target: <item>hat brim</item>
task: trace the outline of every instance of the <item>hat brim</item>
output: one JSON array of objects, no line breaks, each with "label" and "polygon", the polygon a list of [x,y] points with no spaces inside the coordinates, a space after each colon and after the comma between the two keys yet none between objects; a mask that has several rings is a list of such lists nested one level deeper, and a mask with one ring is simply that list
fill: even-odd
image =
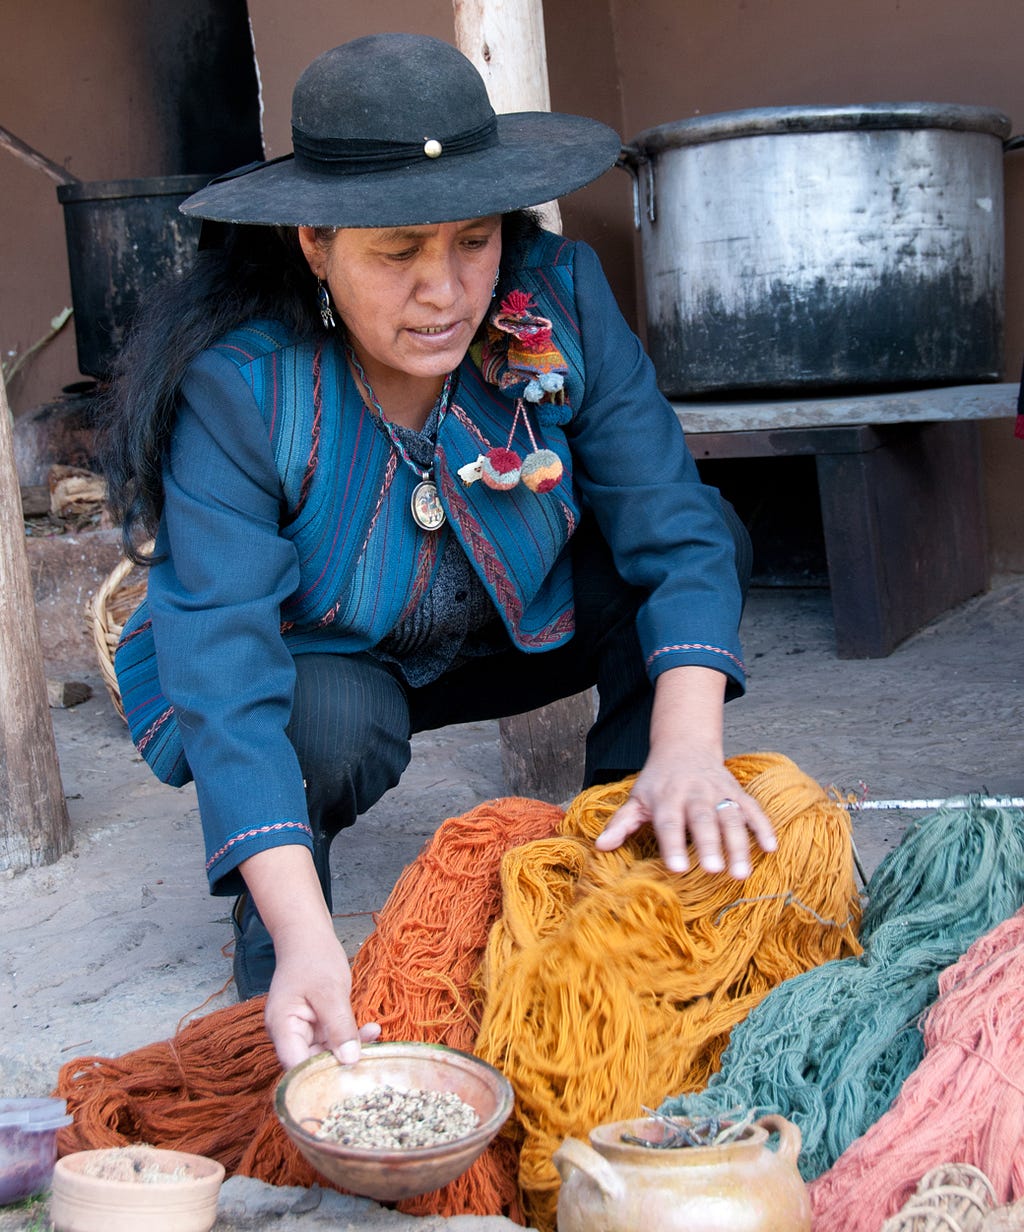
[{"label": "hat brim", "polygon": [[190,196],[179,208],[185,214],[216,221],[245,224],[353,227],[393,227],[431,224],[504,213],[559,198],[595,180],[614,164],[622,148],[619,136],[610,127],[587,117],[545,112],[523,112],[497,116],[497,143],[479,151],[429,158],[354,174],[315,173],[297,166],[292,156],[260,166],[249,172],[211,184]]}]

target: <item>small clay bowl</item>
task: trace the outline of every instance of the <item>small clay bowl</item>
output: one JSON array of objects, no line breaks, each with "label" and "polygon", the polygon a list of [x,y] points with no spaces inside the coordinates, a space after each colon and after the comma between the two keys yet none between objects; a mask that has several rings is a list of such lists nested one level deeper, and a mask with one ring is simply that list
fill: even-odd
[{"label": "small clay bowl", "polygon": [[[276,1091],[275,1108],[282,1125],[305,1159],[321,1174],[350,1193],[389,1203],[431,1191],[460,1176],[484,1150],[511,1113],[514,1095],[507,1079],[490,1065],[470,1054],[441,1045],[407,1042],[364,1044],[359,1062],[344,1067],[329,1053],[320,1054],[292,1068],[281,1078]],[[317,1138],[313,1130],[335,1102],[361,1094],[367,1094],[384,1084],[399,1090],[424,1090],[452,1092],[477,1112],[478,1126],[468,1134],[453,1141],[431,1146],[388,1150],[359,1148]]]},{"label": "small clay bowl", "polygon": [[[76,1152],[58,1160],[54,1169],[49,1216],[57,1232],[210,1232],[216,1220],[219,1191],[226,1171],[219,1162],[201,1155],[142,1146]],[[122,1179],[127,1171],[133,1179]]]}]

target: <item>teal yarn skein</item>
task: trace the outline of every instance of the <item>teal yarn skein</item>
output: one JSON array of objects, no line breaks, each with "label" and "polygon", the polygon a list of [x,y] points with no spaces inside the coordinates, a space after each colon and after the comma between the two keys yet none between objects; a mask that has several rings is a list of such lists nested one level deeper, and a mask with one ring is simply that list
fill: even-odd
[{"label": "teal yarn skein", "polygon": [[937,998],[939,973],[959,959],[974,942],[1024,906],[1024,810],[984,807],[969,800],[966,808],[941,809],[909,826],[899,846],[884,859],[868,883],[859,939],[865,950],[861,958],[832,961],[781,983],[734,1029],[720,1067],[703,1091],[667,1097],[658,1109],[663,1115],[692,1117],[721,1116],[756,1108],[759,1115],[777,1113],[798,1124],[804,1140],[798,1167],[808,1182],[828,1170],[843,1151],[881,1117],[925,1054],[918,1019]]}]

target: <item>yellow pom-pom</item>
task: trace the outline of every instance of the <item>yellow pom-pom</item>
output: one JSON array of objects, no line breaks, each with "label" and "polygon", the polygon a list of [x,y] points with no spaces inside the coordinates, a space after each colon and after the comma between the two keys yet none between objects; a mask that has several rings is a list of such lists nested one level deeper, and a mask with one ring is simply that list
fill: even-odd
[{"label": "yellow pom-pom", "polygon": [[521,473],[521,482],[530,490],[538,494],[546,493],[556,487],[562,477],[563,467],[557,454],[547,448],[530,453],[522,462]]}]

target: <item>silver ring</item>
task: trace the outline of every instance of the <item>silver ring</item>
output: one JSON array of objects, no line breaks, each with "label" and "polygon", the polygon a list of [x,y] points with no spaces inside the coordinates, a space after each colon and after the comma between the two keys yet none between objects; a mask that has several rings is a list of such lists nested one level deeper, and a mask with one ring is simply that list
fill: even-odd
[{"label": "silver ring", "polygon": [[731,807],[739,807],[738,802],[730,798],[726,798],[718,802],[714,807],[716,812]]}]

